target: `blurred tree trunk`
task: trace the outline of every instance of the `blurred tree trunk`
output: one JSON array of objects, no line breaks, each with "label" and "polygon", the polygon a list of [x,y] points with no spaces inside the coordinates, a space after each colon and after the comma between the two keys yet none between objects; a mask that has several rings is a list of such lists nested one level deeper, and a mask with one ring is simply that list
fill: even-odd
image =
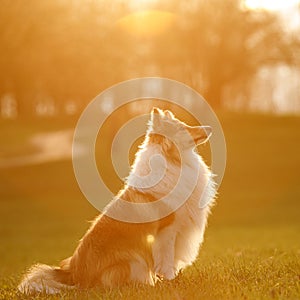
[{"label": "blurred tree trunk", "polygon": [[223,86],[222,82],[221,82],[217,80],[212,80],[210,83],[208,88],[207,91],[205,91],[203,95],[212,107],[218,108],[222,107],[222,92]]}]

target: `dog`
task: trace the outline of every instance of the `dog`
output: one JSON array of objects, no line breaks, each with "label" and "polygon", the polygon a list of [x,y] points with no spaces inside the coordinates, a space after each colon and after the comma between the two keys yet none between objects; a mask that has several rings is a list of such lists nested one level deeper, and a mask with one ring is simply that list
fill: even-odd
[{"label": "dog", "polygon": [[[59,293],[63,289],[102,287],[108,288],[117,287],[132,283],[139,283],[153,285],[159,280],[173,280],[180,271],[193,263],[197,256],[203,237],[209,213],[215,197],[216,191],[212,173],[204,162],[200,155],[195,151],[195,146],[208,140],[211,134],[211,128],[207,126],[189,126],[177,119],[171,111],[153,107],[145,138],[137,153],[129,175],[126,179],[124,187],[112,200],[98,217],[94,221],[80,242],[73,255],[61,262],[59,268],[41,264],[34,265],[25,275],[18,287],[20,292],[28,294],[36,292],[44,292],[50,294]],[[144,207],[139,210],[139,204],[147,205]],[[130,216],[130,221],[125,221],[126,216]]]}]

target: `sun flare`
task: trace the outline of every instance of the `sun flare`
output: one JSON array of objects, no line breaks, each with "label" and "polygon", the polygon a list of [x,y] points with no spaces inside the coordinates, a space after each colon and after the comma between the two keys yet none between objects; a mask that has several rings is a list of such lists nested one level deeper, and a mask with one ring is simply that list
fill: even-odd
[{"label": "sun flare", "polygon": [[142,37],[152,36],[156,36],[161,34],[165,32],[170,28],[173,23],[175,19],[175,14],[166,11],[152,10],[145,10],[143,11],[138,11],[130,14],[122,18],[118,21],[118,25],[125,31],[135,36]]}]

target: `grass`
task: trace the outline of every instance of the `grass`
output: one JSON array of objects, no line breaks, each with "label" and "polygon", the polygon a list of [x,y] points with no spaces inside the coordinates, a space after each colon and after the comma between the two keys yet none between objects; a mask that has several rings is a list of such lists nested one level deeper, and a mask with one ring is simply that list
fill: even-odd
[{"label": "grass", "polygon": [[[300,185],[298,172],[300,165],[300,117],[277,117],[257,115],[221,114],[221,121],[224,128],[228,151],[227,169],[220,191],[218,202],[209,221],[204,244],[194,265],[188,268],[173,281],[160,283],[154,287],[142,286],[129,286],[118,289],[64,292],[57,296],[38,295],[26,297],[17,293],[16,287],[24,271],[32,264],[38,262],[56,264],[62,259],[72,254],[77,242],[88,227],[88,221],[98,213],[85,199],[80,192],[73,174],[71,162],[67,161],[2,169],[0,171],[0,299],[173,299],[300,299],[300,201]],[[75,120],[53,122],[38,120],[34,122],[0,122],[0,156],[12,148],[17,154],[23,149],[25,140],[34,133],[73,127]]]}]

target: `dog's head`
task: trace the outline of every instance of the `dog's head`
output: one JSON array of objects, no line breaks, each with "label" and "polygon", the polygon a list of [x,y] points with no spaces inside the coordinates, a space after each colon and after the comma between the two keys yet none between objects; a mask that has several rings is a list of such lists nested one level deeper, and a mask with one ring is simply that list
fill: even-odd
[{"label": "dog's head", "polygon": [[197,144],[205,143],[210,137],[212,133],[212,130],[210,126],[189,126],[177,119],[175,117],[171,111],[167,110],[163,111],[163,110],[157,108],[153,108],[151,112],[151,117],[149,126],[148,135],[154,134],[162,136],[164,139],[164,144],[171,146],[175,144],[180,150],[190,149],[194,148]]}]

